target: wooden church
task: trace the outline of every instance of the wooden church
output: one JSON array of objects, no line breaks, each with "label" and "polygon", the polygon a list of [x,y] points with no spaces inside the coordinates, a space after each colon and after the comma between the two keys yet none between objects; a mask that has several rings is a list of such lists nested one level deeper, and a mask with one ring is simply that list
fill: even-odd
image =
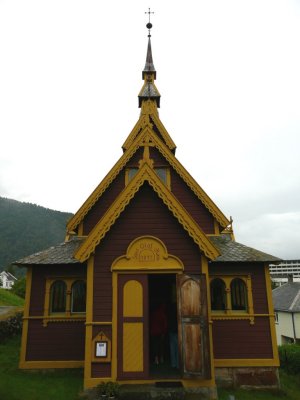
[{"label": "wooden church", "polygon": [[232,221],[227,218],[175,157],[176,146],[159,117],[160,94],[155,84],[156,74],[152,58],[150,24],[146,61],[142,75],[144,83],[138,96],[140,117],[122,147],[124,153],[68,223],[65,242],[20,260],[15,264],[27,267],[27,283],[20,365],[22,369],[53,368],[84,368],[84,388],[94,387],[103,381],[115,381],[126,384],[165,382],[180,382],[186,389],[202,391],[212,398],[216,397],[216,385],[277,387],[279,367],[268,264],[277,258],[236,242],[232,229]]}]

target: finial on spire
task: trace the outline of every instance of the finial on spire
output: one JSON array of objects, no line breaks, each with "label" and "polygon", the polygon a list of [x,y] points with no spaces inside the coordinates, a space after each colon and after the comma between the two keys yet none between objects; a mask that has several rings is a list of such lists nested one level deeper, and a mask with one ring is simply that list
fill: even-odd
[{"label": "finial on spire", "polygon": [[150,7],[147,12],[144,13],[149,15],[149,21],[146,25],[146,28],[147,26],[149,33],[148,31],[148,35],[149,39],[151,37],[151,33],[150,31],[152,27],[152,25],[150,21],[151,14],[154,14],[154,12],[151,12],[150,9]]}]

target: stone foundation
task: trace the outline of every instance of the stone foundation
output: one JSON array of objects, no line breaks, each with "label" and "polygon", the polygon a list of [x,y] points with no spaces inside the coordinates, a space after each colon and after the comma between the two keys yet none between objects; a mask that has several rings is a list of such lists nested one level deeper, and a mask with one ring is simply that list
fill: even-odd
[{"label": "stone foundation", "polygon": [[217,387],[228,388],[262,389],[278,389],[280,386],[279,376],[278,372],[278,368],[274,367],[224,367],[220,368],[215,368],[215,374]]}]

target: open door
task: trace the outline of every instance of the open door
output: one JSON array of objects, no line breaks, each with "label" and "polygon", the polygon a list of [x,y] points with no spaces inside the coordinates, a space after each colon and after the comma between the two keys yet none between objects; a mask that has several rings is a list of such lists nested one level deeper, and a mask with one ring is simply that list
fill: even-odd
[{"label": "open door", "polygon": [[149,371],[148,350],[148,284],[147,275],[129,274],[118,276],[118,365],[117,369],[118,375],[118,379],[143,379],[148,378]]},{"label": "open door", "polygon": [[190,276],[180,273],[177,277],[178,316],[178,339],[179,351],[184,378],[208,379],[211,377],[210,364],[210,355],[207,307],[206,279],[205,275]]}]

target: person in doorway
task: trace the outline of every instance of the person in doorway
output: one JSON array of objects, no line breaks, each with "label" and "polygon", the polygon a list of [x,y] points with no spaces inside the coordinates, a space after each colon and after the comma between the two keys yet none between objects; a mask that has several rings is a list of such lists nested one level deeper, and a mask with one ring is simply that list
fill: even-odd
[{"label": "person in doorway", "polygon": [[168,326],[167,321],[166,311],[166,307],[165,303],[161,303],[151,314],[150,319],[150,333],[154,355],[154,360],[155,364],[164,363],[164,355],[165,337],[167,333]]},{"label": "person in doorway", "polygon": [[170,308],[168,313],[169,319],[168,318],[169,331],[169,335],[170,355],[171,367],[174,368],[178,369],[179,367],[178,346],[178,333],[177,312],[177,307],[176,303],[171,303]]}]

